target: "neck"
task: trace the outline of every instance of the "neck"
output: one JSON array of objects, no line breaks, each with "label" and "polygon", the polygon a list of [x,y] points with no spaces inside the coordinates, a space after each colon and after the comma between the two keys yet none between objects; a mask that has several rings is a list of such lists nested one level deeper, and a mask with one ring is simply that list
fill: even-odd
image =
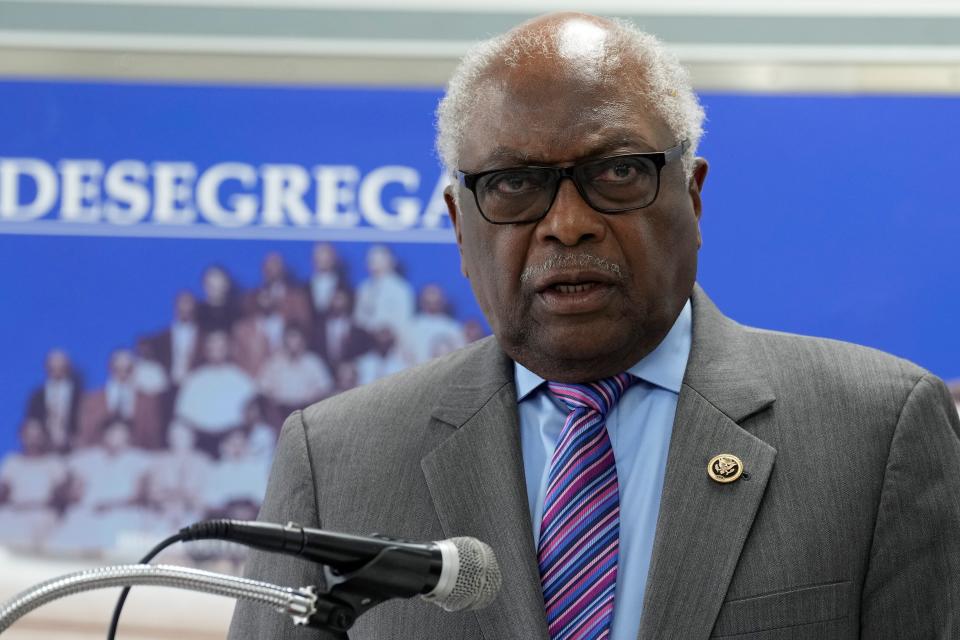
[{"label": "neck", "polygon": [[513,350],[504,348],[505,353],[512,359],[545,380],[573,384],[590,382],[613,376],[625,372],[654,350],[666,338],[667,330],[632,346],[612,353],[603,353],[588,357],[579,356],[571,357],[521,347]]}]

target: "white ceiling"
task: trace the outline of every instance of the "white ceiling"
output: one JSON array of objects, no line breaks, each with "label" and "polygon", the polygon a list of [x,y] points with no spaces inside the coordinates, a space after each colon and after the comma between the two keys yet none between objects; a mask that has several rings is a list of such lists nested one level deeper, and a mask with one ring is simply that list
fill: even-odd
[{"label": "white ceiling", "polygon": [[[445,0],[69,0],[0,0],[0,75],[179,80],[188,81],[441,85],[469,44],[544,11],[582,7],[583,1],[490,0],[457,6]],[[663,38],[690,68],[697,88],[742,91],[792,91],[960,93],[960,0],[657,0],[591,0],[591,11],[628,18]]]}]

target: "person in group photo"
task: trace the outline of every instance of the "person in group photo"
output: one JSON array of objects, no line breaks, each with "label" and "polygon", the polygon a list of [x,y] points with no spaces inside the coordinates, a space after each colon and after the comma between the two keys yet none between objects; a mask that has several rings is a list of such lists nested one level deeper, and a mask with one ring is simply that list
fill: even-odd
[{"label": "person in group photo", "polygon": [[50,533],[57,524],[62,508],[63,489],[68,477],[66,462],[51,441],[48,429],[39,417],[27,417],[19,428],[20,451],[7,455],[0,463],[0,543],[18,550],[38,551],[43,549]]}]

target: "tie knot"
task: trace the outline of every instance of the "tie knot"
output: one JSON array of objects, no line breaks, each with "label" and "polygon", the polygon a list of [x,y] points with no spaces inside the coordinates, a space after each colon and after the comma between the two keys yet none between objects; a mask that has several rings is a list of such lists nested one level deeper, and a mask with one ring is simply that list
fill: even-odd
[{"label": "tie knot", "polygon": [[567,406],[569,410],[586,409],[595,411],[604,417],[618,401],[624,392],[635,380],[629,373],[622,373],[615,376],[589,383],[581,384],[573,384],[554,382],[548,382],[548,388],[553,395]]}]

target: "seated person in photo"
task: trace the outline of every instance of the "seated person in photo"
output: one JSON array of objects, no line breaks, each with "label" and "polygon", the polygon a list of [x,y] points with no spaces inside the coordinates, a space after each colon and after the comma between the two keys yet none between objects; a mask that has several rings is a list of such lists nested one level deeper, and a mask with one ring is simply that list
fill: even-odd
[{"label": "seated person in photo", "polygon": [[250,375],[254,377],[258,376],[267,360],[281,348],[286,321],[285,317],[279,310],[277,301],[264,290],[258,290],[252,298],[253,308],[251,312],[235,324],[232,333],[232,351],[234,361]]},{"label": "seated person in photo", "polygon": [[244,505],[251,507],[252,514],[256,515],[256,509],[262,501],[269,472],[269,461],[251,451],[249,434],[245,428],[239,428],[231,431],[220,441],[219,460],[213,463],[203,494],[207,517],[227,517],[226,512],[234,513]]},{"label": "seated person in photo", "polygon": [[359,374],[356,361],[343,361],[336,367],[335,376],[335,380],[336,392],[339,393],[355,387],[359,385]]},{"label": "seated person in photo", "polygon": [[181,291],[176,294],[174,302],[173,318],[169,326],[162,331],[148,338],[155,358],[164,368],[173,387],[180,385],[187,374],[200,363],[202,352],[202,336],[197,318],[198,312],[198,305],[195,295],[189,291]]},{"label": "seated person in photo", "polygon": [[356,359],[356,365],[359,385],[364,385],[402,370],[407,366],[397,346],[395,335],[390,328],[384,327],[373,332],[374,347]]},{"label": "seated person in photo", "polygon": [[466,342],[462,326],[451,316],[446,295],[438,285],[431,284],[424,287],[419,298],[419,311],[412,319],[403,335],[401,348],[403,356],[407,364],[412,366],[446,354],[464,346]]},{"label": "seated person in photo", "polygon": [[8,453],[0,462],[0,546],[32,550],[41,550],[46,538],[57,520],[56,497],[66,478],[66,469],[63,459],[53,451],[47,431],[38,418],[27,418],[20,427],[21,451]]},{"label": "seated person in photo", "polygon": [[179,391],[175,406],[175,417],[181,419],[197,431],[198,445],[201,449],[215,456],[218,448],[218,439],[228,431],[242,425],[245,405],[257,393],[254,381],[244,370],[231,361],[229,338],[225,332],[216,331],[206,336],[204,348],[205,362],[186,377]]},{"label": "seated person in photo", "polygon": [[82,380],[73,369],[72,363],[67,353],[59,349],[53,349],[47,355],[45,361],[45,381],[32,391],[28,403],[26,414],[40,420],[46,429],[51,445],[56,451],[65,452],[71,447],[76,436],[79,407],[83,390]]},{"label": "seated person in photo", "polygon": [[172,531],[203,518],[203,494],[212,464],[210,456],[196,448],[196,435],[193,429],[181,421],[174,420],[168,430],[168,449],[157,454],[145,473],[145,497],[147,505],[158,516],[154,528],[159,531]]},{"label": "seated person in photo", "polygon": [[283,316],[287,323],[295,323],[304,327],[308,326],[312,319],[311,305],[304,287],[289,271],[282,255],[276,252],[271,252],[266,255],[262,264],[262,283],[257,292],[264,292],[272,299],[276,308]]},{"label": "seated person in photo", "polygon": [[241,310],[240,297],[233,279],[224,267],[217,265],[211,265],[204,270],[202,277],[201,284],[204,294],[204,298],[197,308],[196,315],[200,330],[205,333],[216,331],[230,331],[240,316]]},{"label": "seated person in photo", "polygon": [[120,349],[111,354],[108,366],[108,377],[103,388],[85,394],[81,403],[78,439],[79,446],[90,446],[100,442],[102,426],[109,423],[111,418],[120,418],[131,425],[133,443],[140,447],[157,448],[163,444],[162,417],[162,401],[159,395],[145,392],[137,388],[135,377],[136,357],[128,350]]},{"label": "seated person in photo", "polygon": [[133,378],[134,387],[140,392],[154,396],[158,396],[167,392],[170,387],[170,380],[164,367],[158,358],[154,344],[146,338],[139,338],[136,344],[136,360],[134,365]]},{"label": "seated person in photo", "polygon": [[334,389],[333,378],[325,363],[315,354],[307,350],[307,342],[303,331],[297,325],[288,325],[285,330],[283,348],[268,360],[259,377],[259,389],[278,409],[285,416],[297,409],[317,401],[331,394]]},{"label": "seated person in photo", "polygon": [[349,288],[346,266],[338,254],[334,246],[329,243],[324,242],[315,244],[312,256],[313,272],[310,277],[309,288],[311,301],[316,319],[321,320],[327,314],[335,292],[339,290]]},{"label": "seated person in photo", "polygon": [[353,315],[353,293],[348,289],[342,288],[333,292],[326,315],[318,321],[313,334],[314,349],[324,360],[332,370],[336,370],[341,363],[352,360],[372,347],[373,341],[369,332],[359,326]]},{"label": "seated person in photo", "polygon": [[145,473],[157,454],[132,446],[130,423],[118,418],[111,418],[103,428],[102,444],[71,453],[67,462],[69,477],[69,506],[62,522],[49,541],[50,550],[61,552],[94,554],[115,548],[121,535],[141,532],[150,528],[145,493]]},{"label": "seated person in photo", "polygon": [[269,402],[264,396],[259,395],[250,399],[244,410],[244,422],[243,426],[248,436],[248,444],[251,455],[262,458],[267,464],[271,462],[276,443],[280,425],[286,416],[282,416],[276,423],[272,423],[268,420]]},{"label": "seated person in photo", "polygon": [[399,272],[397,263],[392,251],[387,246],[375,245],[368,250],[366,264],[369,277],[361,282],[358,287],[354,314],[358,325],[369,332],[373,332],[382,328],[390,328],[396,336],[405,329],[414,312],[415,298],[413,287]]}]

